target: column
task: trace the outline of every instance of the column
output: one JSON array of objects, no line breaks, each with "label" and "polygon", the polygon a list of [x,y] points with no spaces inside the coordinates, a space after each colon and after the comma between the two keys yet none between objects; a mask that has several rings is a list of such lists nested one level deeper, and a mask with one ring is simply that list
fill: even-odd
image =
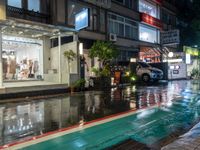
[{"label": "column", "polygon": [[0,87],[3,87],[3,67],[2,62],[3,64],[2,57],[2,34],[0,29]]},{"label": "column", "polygon": [[59,59],[58,61],[59,61],[58,71],[59,77],[59,83],[63,82],[62,81],[62,77],[61,68],[61,37],[59,34],[58,39],[58,53],[59,57],[58,55]]}]

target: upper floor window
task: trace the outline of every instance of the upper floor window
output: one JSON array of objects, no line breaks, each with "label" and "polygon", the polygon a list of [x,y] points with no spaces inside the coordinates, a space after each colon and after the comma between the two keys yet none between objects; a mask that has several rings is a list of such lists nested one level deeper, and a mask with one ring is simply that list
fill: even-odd
[{"label": "upper floor window", "polygon": [[33,10],[31,11],[39,12],[40,10],[40,0],[28,0],[28,10]]},{"label": "upper floor window", "polygon": [[108,25],[109,33],[113,33],[118,35],[119,36],[120,36],[133,39],[137,39],[138,37],[138,26],[136,22],[134,21],[119,15],[113,13],[109,13],[108,16],[108,20],[109,24]]},{"label": "upper floor window", "polygon": [[112,0],[123,5],[129,8],[133,8],[133,0]]},{"label": "upper floor window", "polygon": [[142,12],[147,14],[151,16],[159,19],[160,17],[160,10],[158,6],[156,5],[158,4],[154,4],[149,2],[145,0],[139,0],[139,12]]},{"label": "upper floor window", "polygon": [[22,8],[22,1],[20,0],[8,0],[8,5],[11,6],[19,8]]},{"label": "upper floor window", "polygon": [[142,41],[144,41],[152,43],[160,43],[160,31],[158,29],[154,28],[151,27],[146,25],[140,24],[139,27],[139,39]]}]

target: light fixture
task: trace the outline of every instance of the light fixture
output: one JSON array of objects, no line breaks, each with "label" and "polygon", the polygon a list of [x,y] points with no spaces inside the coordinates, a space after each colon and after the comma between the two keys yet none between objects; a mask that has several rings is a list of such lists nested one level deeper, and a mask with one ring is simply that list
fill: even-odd
[{"label": "light fixture", "polygon": [[83,55],[83,43],[79,43],[79,54],[82,55]]},{"label": "light fixture", "polygon": [[168,55],[168,57],[171,57],[169,58],[173,57],[173,52],[169,52]]}]

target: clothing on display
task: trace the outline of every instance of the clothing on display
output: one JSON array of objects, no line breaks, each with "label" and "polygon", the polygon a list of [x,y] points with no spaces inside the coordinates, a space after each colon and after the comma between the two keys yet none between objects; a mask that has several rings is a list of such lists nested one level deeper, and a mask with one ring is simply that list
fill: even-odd
[{"label": "clothing on display", "polygon": [[35,74],[37,73],[39,69],[39,65],[38,61],[32,59],[28,59],[26,58],[22,60],[18,63],[17,61],[16,63],[16,56],[12,54],[13,55],[8,54],[3,56],[3,76],[4,80],[25,80],[31,78],[35,78],[36,76]]}]

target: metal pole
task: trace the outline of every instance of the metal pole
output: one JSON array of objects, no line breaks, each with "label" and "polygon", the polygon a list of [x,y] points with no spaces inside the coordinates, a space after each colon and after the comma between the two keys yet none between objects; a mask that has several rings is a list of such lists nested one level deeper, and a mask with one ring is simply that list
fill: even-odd
[{"label": "metal pole", "polygon": [[3,67],[2,62],[3,64],[2,57],[2,34],[0,31],[0,87],[3,87]]},{"label": "metal pole", "polygon": [[58,50],[59,52],[58,53],[59,57],[58,55],[59,61],[58,59],[59,63],[58,69],[59,75],[59,83],[63,82],[62,81],[62,77],[61,68],[61,37],[59,34],[58,39]]}]

